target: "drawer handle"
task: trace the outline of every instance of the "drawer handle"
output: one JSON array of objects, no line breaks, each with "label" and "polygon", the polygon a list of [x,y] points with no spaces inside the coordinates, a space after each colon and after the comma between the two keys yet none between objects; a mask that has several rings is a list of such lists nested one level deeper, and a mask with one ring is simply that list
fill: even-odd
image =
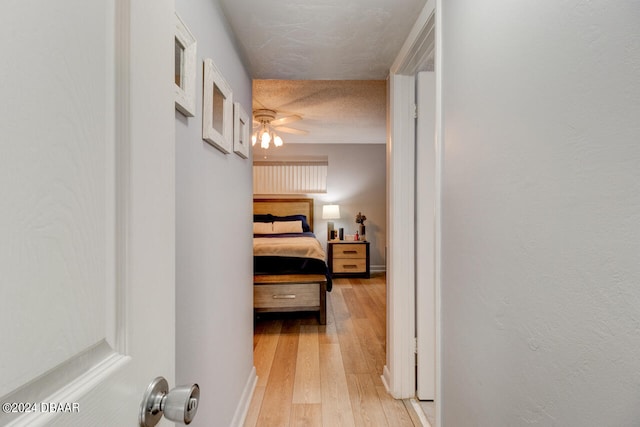
[{"label": "drawer handle", "polygon": [[357,254],[357,251],[355,250],[344,250],[343,253],[346,254]]},{"label": "drawer handle", "polygon": [[345,268],[357,268],[357,265],[347,265],[349,264],[342,266]]},{"label": "drawer handle", "polygon": [[273,299],[295,299],[296,297],[296,295],[292,294],[288,294],[286,295],[273,295]]}]

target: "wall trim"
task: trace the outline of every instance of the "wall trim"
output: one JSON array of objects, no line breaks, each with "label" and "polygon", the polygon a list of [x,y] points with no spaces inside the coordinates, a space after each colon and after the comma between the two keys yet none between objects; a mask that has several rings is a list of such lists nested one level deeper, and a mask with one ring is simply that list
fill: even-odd
[{"label": "wall trim", "polygon": [[247,380],[234,414],[231,424],[232,427],[242,427],[246,419],[251,401],[257,384],[258,379],[255,366],[253,366],[251,371]]},{"label": "wall trim", "polygon": [[422,71],[417,74],[417,96],[418,112],[416,136],[416,245],[416,293],[416,319],[417,355],[417,397],[421,400],[435,400],[435,395],[435,318],[435,285],[436,241],[435,237],[437,209],[436,175],[437,171],[437,148],[435,139],[436,131],[435,73],[431,71]]},{"label": "wall trim", "polygon": [[373,273],[381,273],[386,272],[386,265],[371,265],[370,268],[370,272]]},{"label": "wall trim", "polygon": [[436,142],[435,201],[435,276],[434,280],[435,292],[435,321],[436,329],[435,334],[436,364],[435,371],[436,381],[435,399],[436,415],[436,427],[441,427],[443,423],[442,362],[443,350],[441,306],[442,284],[441,262],[442,254],[442,177],[444,162],[444,127],[442,91],[442,36],[443,32],[442,25],[442,0],[436,0],[435,21],[435,54],[436,106],[435,110],[436,114],[435,126]]},{"label": "wall trim", "polygon": [[[416,392],[415,357],[414,353],[415,323],[415,225],[415,109],[415,74],[428,63],[428,57],[434,54],[436,42],[433,26],[436,20],[435,0],[428,0],[408,36],[390,70],[389,83],[389,125],[387,149],[388,161],[388,228],[387,317],[387,363],[384,369],[383,382],[394,398],[413,398]],[[438,397],[439,365],[436,361],[436,395]],[[435,329],[439,329],[439,321],[437,317]],[[439,316],[438,306],[435,315]],[[440,351],[437,342],[436,352]],[[436,304],[439,294],[437,289]]]},{"label": "wall trim", "polygon": [[418,417],[422,426],[425,427],[432,427],[426,416],[426,415],[423,409],[420,405],[417,399],[413,398],[409,399],[409,400],[413,409]]},{"label": "wall trim", "polygon": [[434,34],[435,6],[436,0],[428,0],[417,19],[395,60],[390,69],[390,75],[396,74],[413,75],[419,71],[419,67],[425,64],[428,57],[433,55],[435,50]]},{"label": "wall trim", "polygon": [[384,386],[386,391],[391,394],[391,391],[389,386],[391,374],[386,364],[383,368],[383,372],[381,376],[381,380]]},{"label": "wall trim", "polygon": [[415,81],[414,76],[390,75],[389,83],[390,97],[390,137],[388,145],[388,218],[387,297],[387,343],[386,368],[390,374],[386,377],[391,395],[398,399],[413,397],[415,393],[415,360],[413,344],[415,335],[415,226],[414,222],[415,196],[415,122],[414,114],[415,98]]}]

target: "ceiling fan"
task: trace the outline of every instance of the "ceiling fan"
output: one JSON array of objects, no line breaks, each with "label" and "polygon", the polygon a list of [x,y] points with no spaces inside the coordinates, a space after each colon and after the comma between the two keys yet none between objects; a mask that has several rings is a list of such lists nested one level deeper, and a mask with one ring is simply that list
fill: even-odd
[{"label": "ceiling fan", "polygon": [[294,114],[276,119],[277,112],[270,109],[257,109],[253,111],[254,125],[255,132],[252,136],[252,144],[255,145],[259,140],[262,148],[268,148],[271,140],[277,148],[283,144],[283,140],[275,131],[286,133],[301,135],[305,135],[309,133],[303,130],[282,126],[302,119],[302,117]]}]

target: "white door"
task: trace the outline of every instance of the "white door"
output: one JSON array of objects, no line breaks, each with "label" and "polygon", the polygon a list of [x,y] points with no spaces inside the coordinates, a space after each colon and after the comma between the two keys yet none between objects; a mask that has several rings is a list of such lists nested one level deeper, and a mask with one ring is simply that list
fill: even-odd
[{"label": "white door", "polygon": [[136,426],[143,393],[152,379],[162,375],[174,386],[174,114],[172,86],[173,2],[164,0],[100,0],[30,0],[5,3],[0,19],[0,34],[3,56],[0,66],[0,294],[0,400],[3,404],[0,425],[95,426]]},{"label": "white door", "polygon": [[436,109],[436,89],[434,72],[420,72],[417,76],[417,108],[418,112],[416,138],[416,279],[416,325],[417,347],[417,395],[420,400],[435,400],[435,357],[436,353],[435,342],[435,242],[436,176],[436,138],[435,131]]}]

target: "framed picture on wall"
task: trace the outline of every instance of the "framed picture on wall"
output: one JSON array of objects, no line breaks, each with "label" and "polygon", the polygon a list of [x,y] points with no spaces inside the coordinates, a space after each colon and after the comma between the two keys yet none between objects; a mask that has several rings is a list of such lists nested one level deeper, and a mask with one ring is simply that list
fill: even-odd
[{"label": "framed picture on wall", "polygon": [[233,111],[232,92],[230,87],[224,79],[222,75],[215,65],[212,59],[205,59],[203,77],[204,81],[203,88],[203,127],[202,131],[204,140],[224,153],[230,153],[233,147]]},{"label": "framed picture on wall", "polygon": [[251,121],[248,115],[242,107],[240,103],[236,102],[234,105],[234,152],[244,159],[248,158],[249,154],[249,141]]},{"label": "framed picture on wall", "polygon": [[194,117],[196,108],[196,47],[197,45],[196,40],[185,24],[179,16],[175,13],[175,70],[174,74],[175,88],[175,108],[187,117]]}]

